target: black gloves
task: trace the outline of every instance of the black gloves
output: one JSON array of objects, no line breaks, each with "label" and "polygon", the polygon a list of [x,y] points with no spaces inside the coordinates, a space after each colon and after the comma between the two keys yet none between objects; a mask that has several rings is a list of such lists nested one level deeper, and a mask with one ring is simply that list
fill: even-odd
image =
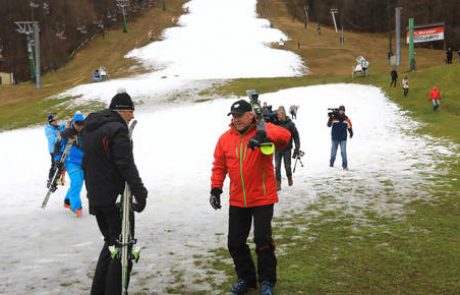
[{"label": "black gloves", "polygon": [[299,149],[296,148],[294,151],[293,155],[292,156],[293,159],[297,158],[299,155]]},{"label": "black gloves", "polygon": [[222,190],[218,188],[212,188],[211,190],[210,197],[209,201],[212,208],[216,210],[219,209],[221,209],[221,205],[220,196],[222,194]]},{"label": "black gloves", "polygon": [[353,136],[353,130],[351,129],[349,129],[350,136],[350,140]]},{"label": "black gloves", "polygon": [[139,213],[143,211],[145,209],[146,205],[146,198],[139,198],[135,197],[135,201],[137,202],[133,202],[132,206],[133,210],[134,211]]},{"label": "black gloves", "polygon": [[262,130],[260,130],[256,132],[256,133],[248,142],[247,147],[253,149],[253,151],[256,147],[260,147],[261,143],[267,142],[268,140],[268,138],[266,132]]}]

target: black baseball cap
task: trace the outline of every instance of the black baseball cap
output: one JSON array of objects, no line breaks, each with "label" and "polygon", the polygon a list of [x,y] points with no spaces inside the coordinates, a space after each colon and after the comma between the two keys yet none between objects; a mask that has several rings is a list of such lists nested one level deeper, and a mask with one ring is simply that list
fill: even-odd
[{"label": "black baseball cap", "polygon": [[246,112],[250,112],[252,111],[252,107],[250,103],[245,100],[241,99],[233,103],[231,107],[231,111],[226,115],[228,116],[232,114],[242,114]]}]

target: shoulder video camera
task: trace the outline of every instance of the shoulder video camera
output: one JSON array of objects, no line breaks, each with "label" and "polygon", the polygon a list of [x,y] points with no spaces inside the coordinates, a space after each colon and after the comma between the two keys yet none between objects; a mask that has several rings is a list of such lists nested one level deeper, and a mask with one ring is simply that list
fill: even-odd
[{"label": "shoulder video camera", "polygon": [[328,108],[328,116],[330,117],[334,116],[337,117],[339,114],[339,109],[337,108]]}]

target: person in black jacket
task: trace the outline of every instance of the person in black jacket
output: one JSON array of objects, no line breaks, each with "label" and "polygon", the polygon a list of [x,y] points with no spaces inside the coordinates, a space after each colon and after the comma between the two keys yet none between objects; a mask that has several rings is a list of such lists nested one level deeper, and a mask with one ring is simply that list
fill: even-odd
[{"label": "person in black jacket", "polygon": [[391,76],[392,81],[391,82],[390,86],[396,87],[397,80],[398,78],[398,74],[395,68],[394,67],[390,74]]},{"label": "person in black jacket", "polygon": [[294,123],[286,114],[284,106],[280,106],[277,111],[277,121],[274,123],[288,130],[291,134],[291,139],[288,145],[284,149],[275,151],[275,171],[277,191],[281,189],[281,163],[283,159],[289,186],[292,186],[293,184],[291,165],[291,158],[292,142],[294,141],[295,145],[294,154],[296,157],[300,150],[300,143],[299,134],[297,129]]},{"label": "person in black jacket", "polygon": [[448,64],[452,64],[453,56],[453,51],[451,47],[448,47],[446,51],[446,63]]},{"label": "person in black jacket", "polygon": [[[129,95],[125,92],[119,92],[112,99],[109,109],[90,114],[85,121],[85,128],[83,134],[83,148],[84,154],[83,165],[90,214],[95,215],[100,230],[104,237],[105,242],[99,257],[91,289],[91,294],[121,294],[121,263],[118,257],[112,259],[110,248],[118,246],[117,241],[121,232],[121,216],[116,204],[117,196],[123,193],[125,182],[127,182],[135,199],[133,203],[133,210],[140,213],[146,206],[147,191],[140,177],[133,158],[132,143],[129,137],[128,124],[134,117],[134,105]],[[135,216],[131,216],[132,222]],[[131,270],[131,263],[128,269]]]}]

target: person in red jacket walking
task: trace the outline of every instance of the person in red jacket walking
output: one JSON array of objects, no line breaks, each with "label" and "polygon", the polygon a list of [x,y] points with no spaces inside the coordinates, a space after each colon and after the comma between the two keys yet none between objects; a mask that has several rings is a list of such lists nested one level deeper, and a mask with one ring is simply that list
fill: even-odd
[{"label": "person in red jacket walking", "polygon": [[434,112],[435,110],[436,112],[440,105],[440,103],[439,102],[441,98],[441,94],[439,89],[435,86],[434,86],[430,92],[429,95],[429,99],[432,101],[433,107]]},{"label": "person in red jacket walking", "polygon": [[[216,145],[212,170],[210,205],[216,210],[221,208],[221,202],[220,198],[224,181],[228,173],[230,180],[230,196],[228,244],[228,249],[233,260],[238,278],[237,282],[231,287],[232,294],[245,294],[248,290],[257,288],[257,281],[260,282],[260,295],[271,295],[276,281],[276,265],[275,246],[272,236],[272,222],[274,205],[278,200],[273,163],[273,154],[267,155],[259,148],[261,141],[252,149],[254,139],[261,138],[266,138],[278,148],[283,148],[289,143],[291,135],[287,129],[269,123],[265,123],[265,130],[258,130],[256,135],[256,118],[250,103],[244,100],[239,100],[232,104],[229,115],[233,117],[228,131],[221,135]],[[254,240],[256,245],[258,280],[257,279],[256,271],[247,242],[252,220],[254,220]],[[252,138],[252,145],[247,145]]]}]

